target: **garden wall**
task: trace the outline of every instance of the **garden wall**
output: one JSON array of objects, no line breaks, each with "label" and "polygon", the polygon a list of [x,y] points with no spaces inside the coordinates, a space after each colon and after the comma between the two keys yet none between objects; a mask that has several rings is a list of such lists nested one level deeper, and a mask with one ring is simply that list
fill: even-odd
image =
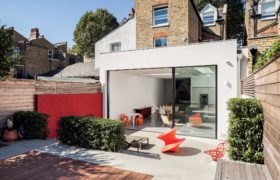
[{"label": "garden wall", "polygon": [[[264,153],[265,163],[274,179],[280,179],[280,57],[265,66],[259,70],[250,77],[245,80],[243,89],[245,89],[243,93],[249,96],[255,97],[260,100],[261,100],[263,108],[265,121],[264,124],[264,137],[263,141],[264,145]],[[253,87],[251,86],[253,82]]]},{"label": "garden wall", "polygon": [[0,128],[3,127],[3,123],[5,119],[13,114],[14,112],[22,110],[25,111],[31,110],[35,110],[35,94],[74,94],[97,93],[101,91],[101,85],[98,83],[82,83],[66,82],[62,82],[35,80],[19,80],[17,79],[15,80],[0,81]]}]

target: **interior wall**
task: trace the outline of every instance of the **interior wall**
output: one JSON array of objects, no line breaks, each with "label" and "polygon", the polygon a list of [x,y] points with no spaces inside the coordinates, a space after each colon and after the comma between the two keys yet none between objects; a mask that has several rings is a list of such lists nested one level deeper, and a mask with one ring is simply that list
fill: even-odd
[{"label": "interior wall", "polygon": [[173,102],[173,98],[172,94],[173,96],[172,87],[172,79],[165,79],[164,82],[164,104],[168,104]]},{"label": "interior wall", "polygon": [[200,94],[208,94],[208,104],[211,105],[215,105],[216,94],[216,90],[215,85],[216,85],[215,80],[215,73],[214,75],[207,77],[209,76],[192,76],[191,79],[191,103],[194,104],[200,104]]},{"label": "interior wall", "polygon": [[164,104],[164,80],[160,79],[145,77],[128,74],[124,72],[116,71],[110,71],[110,80],[109,84],[110,88],[109,96],[110,106],[110,119],[119,119],[120,113],[130,114],[134,112],[133,109],[136,108],[140,108],[146,106],[156,106]]}]

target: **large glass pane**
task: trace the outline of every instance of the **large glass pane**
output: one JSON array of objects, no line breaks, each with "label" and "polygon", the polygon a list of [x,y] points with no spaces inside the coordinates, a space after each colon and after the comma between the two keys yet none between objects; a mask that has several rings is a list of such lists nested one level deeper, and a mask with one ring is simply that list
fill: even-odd
[{"label": "large glass pane", "polygon": [[179,129],[178,133],[194,136],[212,138],[216,138],[216,66],[204,66],[202,67],[192,67],[176,68],[175,72],[176,88],[176,95],[175,110],[174,119],[176,123],[186,124]]}]

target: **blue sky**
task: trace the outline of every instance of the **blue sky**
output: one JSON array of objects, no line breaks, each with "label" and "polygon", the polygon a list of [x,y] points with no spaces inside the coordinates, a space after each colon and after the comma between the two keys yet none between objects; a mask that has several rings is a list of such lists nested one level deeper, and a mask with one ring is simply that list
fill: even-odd
[{"label": "blue sky", "polygon": [[70,48],[73,44],[73,32],[75,28],[77,23],[82,15],[87,11],[94,11],[98,8],[105,8],[119,19],[117,20],[120,21],[127,16],[131,9],[134,5],[134,0],[1,0],[0,13],[0,25],[6,25],[9,27],[13,26],[19,32],[28,38],[30,33],[31,28],[36,27],[40,29],[40,34],[45,36],[47,39],[53,43],[67,41]]}]

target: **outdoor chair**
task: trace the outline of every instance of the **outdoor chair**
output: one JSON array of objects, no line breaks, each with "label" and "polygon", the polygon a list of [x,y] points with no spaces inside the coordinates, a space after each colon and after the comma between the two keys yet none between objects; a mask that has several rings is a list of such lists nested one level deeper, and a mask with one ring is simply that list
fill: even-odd
[{"label": "outdoor chair", "polygon": [[[173,122],[169,121],[168,116],[162,115],[161,114],[161,118],[163,122],[162,128],[163,127],[165,126],[172,127],[172,123]],[[185,124],[175,122],[175,126],[180,127],[184,126]]]},{"label": "outdoor chair", "polygon": [[129,118],[127,118],[129,117],[124,114],[121,114],[120,117],[121,122],[122,121],[125,126],[125,127],[129,127],[131,124],[131,122]]},{"label": "outdoor chair", "polygon": [[163,141],[164,141],[165,145],[161,150],[161,152],[177,152],[179,148],[179,147],[185,140],[185,138],[177,138],[176,135],[176,128],[173,129],[165,133],[160,134],[157,138]]},{"label": "outdoor chair", "polygon": [[211,156],[213,161],[217,161],[224,156],[225,152],[227,148],[227,143],[225,142],[221,142],[223,143],[219,143],[217,147],[217,148],[212,149],[204,151],[204,153],[205,153]]},{"label": "outdoor chair", "polygon": [[197,113],[189,117],[189,125],[193,127],[200,127],[201,126],[203,121],[201,115],[201,113]]}]

